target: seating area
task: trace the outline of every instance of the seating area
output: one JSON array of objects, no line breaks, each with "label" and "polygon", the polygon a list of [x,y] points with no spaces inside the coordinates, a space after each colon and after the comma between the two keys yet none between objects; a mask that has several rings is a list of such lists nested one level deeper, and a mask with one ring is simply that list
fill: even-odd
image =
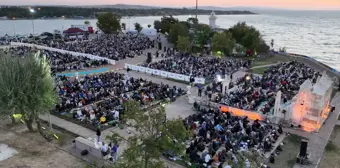
[{"label": "seating area", "polygon": [[135,57],[137,55],[141,55],[144,50],[148,49],[153,48],[154,42],[152,41],[146,36],[138,34],[118,34],[114,35],[102,35],[94,39],[87,41],[74,42],[70,43],[62,42],[55,42],[51,41],[40,44],[41,45],[46,45],[50,47],[71,51],[82,53],[85,53],[93,55],[107,58],[112,59],[117,61],[122,59],[131,58]]},{"label": "seating area", "polygon": [[95,125],[104,124],[114,120],[119,120],[119,115],[123,110],[123,103],[131,99],[139,101],[142,108],[158,101],[172,101],[186,92],[180,88],[175,86],[171,87],[168,85],[158,84],[139,78],[128,77],[126,75],[113,72],[103,74],[83,77],[78,80],[74,79],[69,79],[65,77],[57,77],[57,90],[59,93],[60,100],[55,109],[57,113],[62,114],[69,113],[72,109],[74,110],[73,117],[80,120],[91,123]]},{"label": "seating area", "polygon": [[281,90],[283,103],[287,103],[299,92],[300,86],[305,80],[310,79],[314,84],[318,77],[322,76],[320,73],[302,63],[293,61],[286,63],[282,63],[269,67],[264,73],[262,77],[251,74],[247,74],[238,80],[234,83],[230,83],[228,92],[222,93],[222,89],[210,89],[215,87],[222,88],[221,83],[217,84],[213,87],[209,88],[209,90],[213,90],[217,95],[213,100],[215,102],[238,108],[246,110],[255,111],[261,112],[263,114],[272,113],[275,103],[276,93]]},{"label": "seating area", "polygon": [[[104,66],[109,64],[106,60],[92,60],[88,58],[79,56],[72,56],[74,55],[60,53],[47,50],[40,50],[40,56],[46,56],[46,57],[51,63],[51,70],[53,74],[60,72],[71,71],[81,70],[86,69],[99,67]],[[10,54],[14,56],[18,56],[22,57],[26,56],[31,53],[34,52],[38,51],[38,49],[24,46],[20,46],[16,47],[11,47],[3,52]]]},{"label": "seating area", "polygon": [[[193,137],[190,143],[187,147],[186,153],[189,157],[192,164],[201,165],[201,167],[221,167],[238,165],[243,162],[245,168],[250,168],[250,165],[258,167],[262,167],[260,165],[256,165],[254,158],[262,156],[266,153],[271,152],[275,144],[279,139],[280,135],[284,134],[281,126],[272,126],[261,122],[257,120],[251,121],[246,117],[240,118],[242,117],[232,116],[229,112],[223,113],[218,109],[210,108],[201,106],[195,102],[194,107],[198,113],[190,116],[183,121],[187,129],[193,132]],[[278,153],[282,150],[281,145],[275,146]]]},{"label": "seating area", "polygon": [[251,62],[252,61],[248,61],[232,59],[228,60],[216,58],[205,58],[193,56],[185,54],[178,54],[170,58],[152,63],[144,63],[140,65],[150,68],[174,73],[181,74],[194,77],[201,77],[210,79],[214,78],[216,74],[222,74],[220,75],[228,74],[242,67],[246,68],[250,66]]}]

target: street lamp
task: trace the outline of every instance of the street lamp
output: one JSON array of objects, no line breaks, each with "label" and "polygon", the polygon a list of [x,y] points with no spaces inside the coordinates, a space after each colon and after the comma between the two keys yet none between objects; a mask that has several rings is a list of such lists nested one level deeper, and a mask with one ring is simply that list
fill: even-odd
[{"label": "street lamp", "polygon": [[35,12],[36,11],[32,8],[29,9],[29,10],[31,14],[32,21],[33,35],[32,33],[33,37],[35,32],[34,31],[34,22],[33,15]]}]

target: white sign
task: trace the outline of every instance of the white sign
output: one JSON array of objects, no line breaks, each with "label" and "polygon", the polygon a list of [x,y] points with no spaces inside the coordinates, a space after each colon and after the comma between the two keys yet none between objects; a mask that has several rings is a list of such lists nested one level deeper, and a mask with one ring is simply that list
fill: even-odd
[{"label": "white sign", "polygon": [[110,59],[103,57],[93,55],[89,54],[76,52],[64,50],[59,49],[55,48],[49,47],[38,45],[25,43],[11,42],[11,45],[14,46],[20,46],[35,47],[35,48],[47,50],[61,53],[65,54],[66,53],[74,56],[81,57],[85,57],[94,60],[107,60],[109,64],[115,65],[115,60]]},{"label": "white sign", "polygon": [[[125,64],[125,68],[129,67],[132,70],[142,72],[149,74],[151,74],[164,77],[178,80],[183,81],[189,82],[190,81],[190,77],[182,74],[179,74],[168,72],[155,69],[148,68],[134,65],[129,64]],[[194,83],[205,84],[205,78],[195,78],[195,79]]]},{"label": "white sign", "polygon": [[161,76],[164,77],[168,77],[168,72],[164,71],[159,71],[161,72]]},{"label": "white sign", "polygon": [[158,70],[153,69],[152,75],[153,74],[159,76],[161,76],[161,72]]},{"label": "white sign", "polygon": [[147,71],[146,70],[146,68],[144,67],[138,66],[138,71],[143,72]]},{"label": "white sign", "polygon": [[146,68],[145,67],[145,72],[149,74],[152,74],[153,70],[154,69]]}]

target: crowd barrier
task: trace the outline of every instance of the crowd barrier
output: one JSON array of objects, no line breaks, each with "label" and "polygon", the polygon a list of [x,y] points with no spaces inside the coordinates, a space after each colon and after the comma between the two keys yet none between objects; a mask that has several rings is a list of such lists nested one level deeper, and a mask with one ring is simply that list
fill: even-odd
[{"label": "crowd barrier", "polygon": [[[141,66],[133,65],[129,64],[125,64],[125,69],[129,68],[130,69],[136,71],[143,72],[145,73],[159,76],[172,79],[183,81],[190,82],[190,77],[185,75],[174,73],[169,72],[165,71],[148,68]],[[195,79],[194,83],[203,84],[205,84],[205,78],[195,78]]]},{"label": "crowd barrier", "polygon": [[35,47],[35,48],[47,50],[61,53],[66,54],[64,53],[68,54],[79,57],[79,56],[88,58],[92,60],[107,60],[109,64],[115,65],[116,61],[114,60],[102,57],[89,54],[76,52],[64,50],[50,47],[43,46],[34,44],[24,43],[14,42],[9,43],[13,46],[20,46]]}]

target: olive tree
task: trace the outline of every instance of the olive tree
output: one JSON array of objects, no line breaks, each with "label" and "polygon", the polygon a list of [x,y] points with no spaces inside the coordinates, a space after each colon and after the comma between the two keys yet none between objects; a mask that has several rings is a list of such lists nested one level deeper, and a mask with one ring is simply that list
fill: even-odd
[{"label": "olive tree", "polygon": [[54,89],[54,82],[48,61],[44,57],[40,57],[38,53],[27,56],[23,58],[13,55],[9,55],[1,53],[0,58],[0,116],[11,116],[14,114],[21,114],[29,131],[34,131],[33,124],[36,123],[39,133],[48,140],[52,140],[41,130],[41,124],[39,119],[39,115],[43,115],[50,112],[56,103],[57,99],[57,95]]}]

